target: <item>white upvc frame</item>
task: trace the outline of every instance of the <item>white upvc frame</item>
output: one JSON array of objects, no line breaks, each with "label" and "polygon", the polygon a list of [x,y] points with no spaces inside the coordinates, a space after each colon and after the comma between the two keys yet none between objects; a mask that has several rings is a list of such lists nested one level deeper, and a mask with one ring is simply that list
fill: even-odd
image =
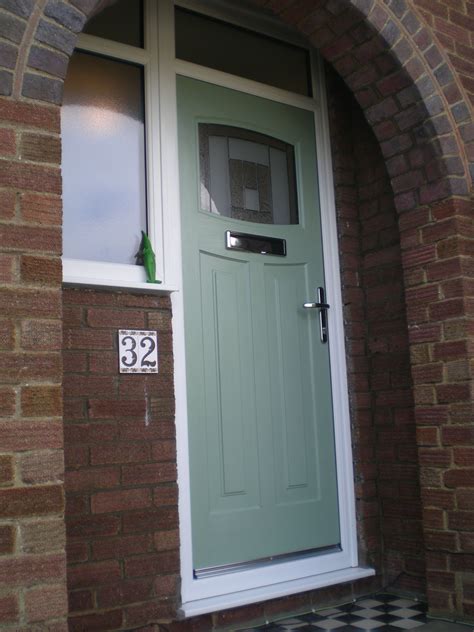
[{"label": "white upvc frame", "polygon": [[[105,280],[94,275],[94,263],[65,262],[65,282],[153,291],[171,292],[173,313],[173,337],[179,500],[182,617],[187,617],[367,577],[374,574],[374,569],[358,567],[354,488],[346,364],[334,192],[325,88],[322,65],[318,57],[312,52],[313,84],[313,99],[176,59],[174,55],[174,0],[146,0],[147,19],[146,50],[137,54],[143,58],[130,60],[144,65],[146,70],[147,128],[148,165],[147,180],[152,239],[157,251],[157,267],[166,282],[161,286],[150,286],[142,281],[116,282],[122,272],[112,263]],[[179,185],[179,164],[177,139],[176,74],[183,75],[312,111],[315,121],[324,262],[327,298],[331,306],[328,315],[330,334],[331,370],[341,535],[341,551],[206,578],[193,578],[192,538],[185,354]],[[234,5],[229,9],[219,0],[209,0],[201,4],[196,0],[176,0],[176,4],[300,45],[302,38],[267,16],[256,16],[247,8],[240,10]],[[124,46],[83,36],[78,44],[100,53],[123,58]],[[158,42],[157,48],[151,49],[153,39]]]}]

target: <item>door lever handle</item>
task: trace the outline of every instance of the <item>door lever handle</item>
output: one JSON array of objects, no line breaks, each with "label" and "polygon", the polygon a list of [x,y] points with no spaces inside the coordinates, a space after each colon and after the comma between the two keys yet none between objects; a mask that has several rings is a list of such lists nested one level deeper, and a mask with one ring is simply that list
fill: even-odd
[{"label": "door lever handle", "polygon": [[320,338],[322,343],[327,343],[328,337],[327,310],[331,307],[325,300],[325,292],[323,287],[317,287],[317,302],[307,302],[303,304],[303,308],[308,309],[319,309],[320,333]]},{"label": "door lever handle", "polygon": [[327,309],[331,306],[330,305],[326,303],[314,302],[308,302],[303,304],[304,309]]}]

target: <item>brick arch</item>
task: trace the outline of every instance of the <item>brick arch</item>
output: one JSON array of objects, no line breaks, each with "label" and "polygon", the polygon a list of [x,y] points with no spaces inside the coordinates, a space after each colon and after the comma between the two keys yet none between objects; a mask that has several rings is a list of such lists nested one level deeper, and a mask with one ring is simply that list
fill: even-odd
[{"label": "brick arch", "polygon": [[[472,147],[466,149],[462,140],[470,138],[472,121],[471,111],[461,85],[451,68],[449,59],[407,0],[282,0],[253,0],[256,5],[275,14],[301,31],[343,78],[359,103],[380,144],[391,180],[398,211],[404,211],[454,195],[461,196],[469,194],[471,183],[467,156],[473,153]],[[60,103],[62,96],[62,83],[77,36],[89,17],[116,0],[71,0],[67,2],[49,2],[37,0],[23,36],[13,88],[15,96]],[[18,3],[20,12],[24,3]]]},{"label": "brick arch", "polygon": [[419,204],[429,203],[442,198],[449,194],[464,195],[468,193],[470,182],[467,169],[467,160],[457,127],[471,123],[471,111],[446,57],[416,14],[405,1],[395,0],[384,2],[373,0],[338,0],[331,2],[304,0],[295,3],[288,0],[268,0],[263,4],[303,32],[344,80],[360,105],[380,144],[391,180],[397,208],[401,211]]}]

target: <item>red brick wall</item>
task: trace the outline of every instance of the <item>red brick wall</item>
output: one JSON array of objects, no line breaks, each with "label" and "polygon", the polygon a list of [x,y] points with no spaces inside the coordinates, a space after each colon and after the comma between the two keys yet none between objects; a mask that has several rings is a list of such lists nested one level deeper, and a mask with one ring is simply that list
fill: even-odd
[{"label": "red brick wall", "polygon": [[399,588],[423,593],[424,589],[424,563],[418,465],[408,338],[398,222],[388,175],[378,145],[357,104],[337,75],[329,71],[329,103],[342,278],[351,412],[353,436],[360,547],[365,561],[375,566],[383,576],[383,582]]},{"label": "red brick wall", "polygon": [[0,391],[0,605],[0,628],[28,631],[47,622],[51,631],[59,632],[66,629],[63,622],[67,609],[65,586],[66,571],[64,550],[63,445],[61,386],[61,300],[59,284],[61,280],[61,231],[60,174],[58,166],[59,114],[54,108],[23,103],[18,107],[3,99],[0,103],[0,159]]},{"label": "red brick wall", "polygon": [[[469,339],[472,329],[473,297],[472,274],[472,247],[474,232],[472,205],[460,199],[439,204],[430,209],[419,209],[431,219],[430,225],[421,228],[410,225],[410,217],[402,218],[402,235],[406,234],[409,241],[423,244],[427,263],[421,271],[419,258],[406,251],[403,256],[409,264],[405,271],[411,323],[409,331],[415,394],[420,471],[424,512],[424,535],[427,552],[427,594],[432,611],[442,614],[456,612],[459,617],[474,619],[474,599],[470,588],[474,561],[472,539],[473,518],[472,491],[474,485],[472,453],[474,415],[472,381],[472,343]],[[428,284],[421,283],[423,273],[428,278]]]},{"label": "red brick wall", "polygon": [[375,437],[369,381],[368,334],[366,308],[362,284],[363,258],[361,247],[361,231],[353,129],[354,103],[347,90],[336,74],[327,69],[328,81],[328,104],[330,119],[330,126],[340,258],[341,279],[343,296],[345,337],[348,374],[348,382],[357,509],[359,551],[362,563],[374,566],[382,574],[382,543],[380,525],[380,508],[376,480]]},{"label": "red brick wall", "polygon": [[448,59],[452,67],[453,72],[458,74],[462,86],[468,96],[470,103],[474,106],[474,56],[473,49],[474,43],[473,39],[474,27],[474,0],[412,0],[414,5],[447,54]]},{"label": "red brick wall", "polygon": [[[169,298],[113,292],[66,289],[63,294],[64,312],[64,403],[66,515],[69,601],[70,611],[69,627],[70,631],[131,629],[154,620],[170,619],[174,615],[179,585],[178,526],[171,319]],[[127,375],[118,373],[117,331],[121,328],[158,330],[159,360],[159,375]]]},{"label": "red brick wall", "polygon": [[401,589],[424,592],[424,573],[422,518],[412,385],[398,218],[395,208],[388,173],[374,137],[358,108],[353,111],[354,149],[358,192],[362,264],[361,280],[367,324],[368,387],[375,440],[375,456],[377,464],[376,483],[380,502],[383,566],[386,583]]}]

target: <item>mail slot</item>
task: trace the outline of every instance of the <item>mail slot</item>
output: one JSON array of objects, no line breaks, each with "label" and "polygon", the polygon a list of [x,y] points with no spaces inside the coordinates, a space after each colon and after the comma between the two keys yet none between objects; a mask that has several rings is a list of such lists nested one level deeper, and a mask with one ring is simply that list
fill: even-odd
[{"label": "mail slot", "polygon": [[282,239],[252,234],[241,233],[230,231],[226,231],[226,248],[230,250],[235,250],[265,255],[286,256],[286,240]]}]

